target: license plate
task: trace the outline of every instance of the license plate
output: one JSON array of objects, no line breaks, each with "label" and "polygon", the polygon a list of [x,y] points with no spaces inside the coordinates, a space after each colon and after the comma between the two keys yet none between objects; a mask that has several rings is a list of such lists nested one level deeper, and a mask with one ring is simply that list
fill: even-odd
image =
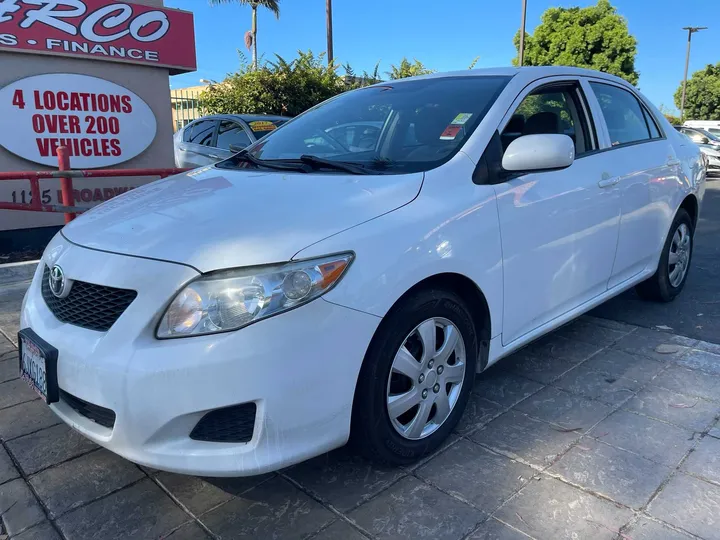
[{"label": "license plate", "polygon": [[28,328],[20,331],[18,335],[19,351],[19,366],[21,378],[49,404],[59,400],[59,391],[57,379],[57,361],[58,351],[43,340],[32,330]]}]

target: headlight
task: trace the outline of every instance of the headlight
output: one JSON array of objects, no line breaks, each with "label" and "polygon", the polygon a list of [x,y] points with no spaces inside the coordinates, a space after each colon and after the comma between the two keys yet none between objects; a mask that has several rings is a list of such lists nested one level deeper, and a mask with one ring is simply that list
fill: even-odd
[{"label": "headlight", "polygon": [[344,274],[353,259],[353,254],[348,253],[318,259],[295,262],[280,265],[221,271],[195,280],[178,293],[166,311],[158,326],[156,334],[158,338],[169,338],[208,334],[238,329],[254,322],[299,306],[319,297],[333,287]]}]

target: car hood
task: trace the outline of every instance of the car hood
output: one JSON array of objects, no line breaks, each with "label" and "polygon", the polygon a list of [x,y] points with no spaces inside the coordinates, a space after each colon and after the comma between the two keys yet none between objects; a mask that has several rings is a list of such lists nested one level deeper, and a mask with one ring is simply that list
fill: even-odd
[{"label": "car hood", "polygon": [[714,157],[720,157],[720,147],[718,147],[707,145],[700,145],[700,148],[701,152]]},{"label": "car hood", "polygon": [[391,175],[366,175],[314,174],[231,170],[207,167],[145,185],[106,202],[80,216],[63,229],[63,235],[72,242],[81,246],[122,254],[165,260],[189,265],[203,272],[219,269],[287,261],[304,248],[327,237],[403,206],[417,197],[422,184],[423,174]]}]

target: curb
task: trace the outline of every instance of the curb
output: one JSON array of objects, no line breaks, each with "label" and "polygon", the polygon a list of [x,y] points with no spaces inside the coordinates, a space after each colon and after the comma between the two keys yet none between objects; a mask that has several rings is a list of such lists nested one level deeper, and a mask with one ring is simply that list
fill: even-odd
[{"label": "curb", "polygon": [[0,264],[0,285],[8,284],[31,280],[34,275],[36,269],[39,262],[40,261],[37,260],[33,261],[29,261],[14,263]]}]

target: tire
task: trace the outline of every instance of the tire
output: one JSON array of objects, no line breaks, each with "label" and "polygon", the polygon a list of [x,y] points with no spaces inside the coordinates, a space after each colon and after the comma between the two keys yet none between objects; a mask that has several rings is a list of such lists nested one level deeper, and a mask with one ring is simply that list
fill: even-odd
[{"label": "tire", "polygon": [[[687,211],[681,208],[677,213],[670,228],[660,259],[658,267],[654,275],[645,281],[636,286],[636,291],[640,297],[648,301],[667,302],[674,300],[682,290],[686,282],[691,262],[694,243],[694,229],[692,221]],[[673,282],[673,277],[669,262],[671,255],[675,257],[678,250],[676,235],[682,235],[683,230],[687,231],[687,246],[681,255],[681,259],[684,263],[684,272],[679,282]]]},{"label": "tire", "polygon": [[[374,461],[392,465],[405,465],[413,462],[436,449],[449,435],[464,412],[473,384],[478,353],[478,340],[470,312],[461,298],[453,292],[436,289],[427,289],[413,293],[392,309],[382,322],[366,354],[356,387],[351,428],[351,443],[360,453]],[[390,399],[396,404],[393,413],[403,409],[397,396],[409,396],[407,403],[419,402],[405,413],[391,417]],[[430,341],[434,329],[436,351],[426,355],[424,341]],[[417,432],[423,424],[421,413],[430,414],[422,432]],[[396,356],[408,362],[398,362],[393,369]],[[399,369],[414,374],[412,378],[401,373]],[[412,355],[412,359],[400,351],[401,347]],[[458,340],[447,339],[456,331]],[[464,364],[462,382],[457,380]],[[454,347],[442,348],[455,343]],[[452,348],[452,353],[445,357]]]}]

